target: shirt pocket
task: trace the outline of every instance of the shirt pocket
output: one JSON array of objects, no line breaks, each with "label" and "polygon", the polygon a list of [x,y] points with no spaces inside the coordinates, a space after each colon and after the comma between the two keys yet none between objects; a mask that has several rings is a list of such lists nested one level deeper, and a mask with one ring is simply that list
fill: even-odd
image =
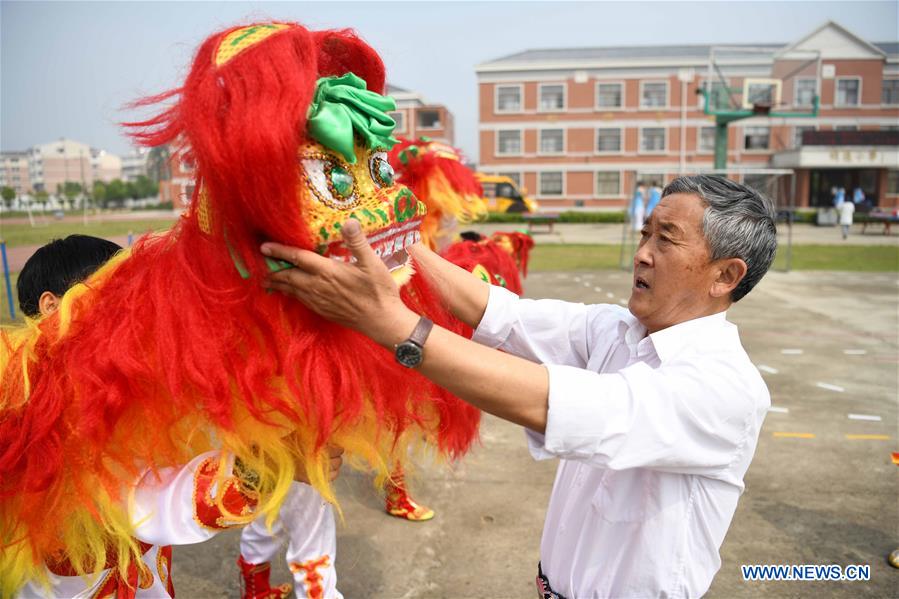
[{"label": "shirt pocket", "polygon": [[598,516],[605,521],[616,523],[629,522],[641,522],[651,519],[661,511],[660,493],[658,474],[651,470],[638,468],[618,471],[607,470],[601,480],[597,491],[593,496],[592,505]]}]

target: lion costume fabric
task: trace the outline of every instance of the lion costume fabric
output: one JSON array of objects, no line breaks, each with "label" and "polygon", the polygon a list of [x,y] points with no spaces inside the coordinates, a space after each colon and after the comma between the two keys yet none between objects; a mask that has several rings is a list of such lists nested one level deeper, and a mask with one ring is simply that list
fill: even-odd
[{"label": "lion costume fabric", "polygon": [[157,117],[129,124],[134,139],[145,145],[177,144],[195,169],[196,188],[189,212],[166,235],[144,238],[65,294],[57,313],[2,334],[0,414],[0,594],[10,594],[25,581],[40,576],[45,560],[66,560],[77,574],[95,572],[111,558],[122,571],[140,554],[124,506],[128,488],[140,473],[186,462],[212,447],[233,453],[259,475],[260,510],[273,518],[294,474],[298,455],[315,487],[331,500],[324,446],[328,443],[344,446],[349,463],[386,472],[387,465],[406,459],[407,446],[424,438],[450,459],[462,455],[477,436],[479,413],[423,377],[396,364],[391,354],[361,335],[321,319],[298,302],[262,289],[266,273],[288,266],[261,259],[259,243],[270,240],[314,250],[338,260],[350,260],[340,234],[341,222],[355,217],[402,287],[402,298],[412,309],[457,332],[463,328],[439,304],[420,276],[414,276],[405,247],[419,240],[424,207],[408,189],[396,183],[386,155],[393,144],[392,100],[383,96],[385,69],[378,55],[350,31],[310,31],[296,23],[272,22],[227,29],[208,38],[199,49],[183,87],[136,103],[136,108],[170,103]]},{"label": "lion costume fabric", "polygon": [[389,160],[402,184],[410,188],[419,200],[426,205],[427,211],[422,224],[422,239],[432,249],[442,249],[454,241],[456,223],[469,223],[485,217],[487,213],[487,204],[483,197],[482,187],[470,169],[464,165],[462,153],[458,149],[422,136],[416,141],[401,138],[389,155]]},{"label": "lion costume fabric", "polygon": [[463,233],[461,239],[456,231],[456,224],[474,222],[487,216],[487,206],[481,185],[475,175],[464,163],[461,150],[422,136],[416,141],[401,139],[389,154],[390,161],[396,172],[400,182],[409,187],[428,209],[422,227],[422,240],[446,259],[478,276],[487,283],[506,287],[518,294],[522,293],[521,277],[526,276],[530,250],[535,245],[530,235],[518,232],[498,232],[487,238],[473,232]]}]

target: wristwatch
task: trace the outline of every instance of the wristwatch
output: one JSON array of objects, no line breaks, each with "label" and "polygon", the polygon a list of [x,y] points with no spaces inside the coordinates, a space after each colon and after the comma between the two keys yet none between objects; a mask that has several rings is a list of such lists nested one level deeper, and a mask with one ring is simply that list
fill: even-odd
[{"label": "wristwatch", "polygon": [[433,327],[433,322],[422,315],[410,336],[404,341],[395,346],[395,359],[402,365],[408,368],[413,368],[419,366],[423,359],[423,347],[425,342]]}]

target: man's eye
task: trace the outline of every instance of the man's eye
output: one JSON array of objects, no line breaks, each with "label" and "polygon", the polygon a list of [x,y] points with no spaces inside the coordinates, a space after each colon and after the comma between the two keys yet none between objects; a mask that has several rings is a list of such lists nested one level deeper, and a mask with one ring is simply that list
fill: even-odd
[{"label": "man's eye", "polygon": [[341,210],[352,208],[358,203],[358,195],[356,191],[356,184],[352,173],[341,163],[330,159],[320,158],[302,158],[301,163],[306,175],[307,185],[317,200],[330,208]]},{"label": "man's eye", "polygon": [[380,151],[374,153],[371,157],[369,162],[370,172],[372,179],[378,188],[385,188],[392,187],[395,182],[395,175],[393,167],[389,164],[386,152]]}]

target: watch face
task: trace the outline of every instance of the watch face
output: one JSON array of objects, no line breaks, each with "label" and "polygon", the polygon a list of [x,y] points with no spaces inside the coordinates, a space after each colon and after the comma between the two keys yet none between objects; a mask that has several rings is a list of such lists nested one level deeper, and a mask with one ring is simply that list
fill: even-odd
[{"label": "watch face", "polygon": [[422,348],[416,344],[408,341],[399,344],[396,348],[395,353],[396,360],[402,365],[410,368],[417,366],[421,363],[423,355]]}]

